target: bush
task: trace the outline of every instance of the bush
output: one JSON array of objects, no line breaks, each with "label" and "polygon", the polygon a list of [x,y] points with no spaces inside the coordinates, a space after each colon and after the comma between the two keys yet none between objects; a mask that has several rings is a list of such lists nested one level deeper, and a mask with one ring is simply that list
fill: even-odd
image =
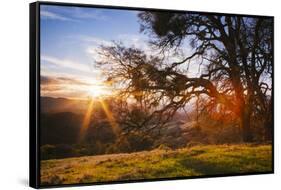
[{"label": "bush", "polygon": [[55,159],[69,157],[73,157],[78,155],[76,150],[70,145],[63,144],[55,145],[47,145],[49,144],[41,146],[40,151],[41,158],[42,160],[51,159]]},{"label": "bush", "polygon": [[40,147],[40,151],[41,159],[43,160],[55,158],[56,147],[54,145],[50,145],[46,144],[48,145],[44,145]]}]

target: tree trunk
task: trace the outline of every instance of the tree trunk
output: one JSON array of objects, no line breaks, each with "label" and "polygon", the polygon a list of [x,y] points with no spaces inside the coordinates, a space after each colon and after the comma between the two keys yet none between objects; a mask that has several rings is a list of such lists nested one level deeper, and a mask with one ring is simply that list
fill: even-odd
[{"label": "tree trunk", "polygon": [[248,108],[244,105],[243,104],[241,111],[241,122],[242,134],[242,138],[243,142],[252,142],[253,138],[252,140],[252,135],[250,125],[250,113]]},{"label": "tree trunk", "polygon": [[267,119],[264,125],[264,131],[263,135],[264,133],[264,139],[262,140],[267,141],[271,141],[272,139],[272,134],[273,136],[272,132],[273,124],[272,119],[268,119],[268,121]]},{"label": "tree trunk", "polygon": [[[252,92],[250,88],[248,88],[248,97],[249,98],[245,99],[244,94],[244,92],[241,80],[239,76],[239,75],[234,73],[233,76],[233,87],[234,85],[237,101],[237,108],[238,106],[237,112],[240,117],[241,134],[243,142],[252,142],[252,135],[250,125],[251,125],[250,122],[251,108],[250,110],[251,104],[251,99],[250,101],[251,94]],[[247,100],[247,104],[246,102]]]},{"label": "tree trunk", "polygon": [[264,115],[265,119],[264,126],[264,141],[271,141],[273,137],[272,134],[273,136],[273,109],[272,104],[273,106],[273,102],[272,95],[269,103],[269,105],[267,105],[267,113],[263,113],[266,115]]}]

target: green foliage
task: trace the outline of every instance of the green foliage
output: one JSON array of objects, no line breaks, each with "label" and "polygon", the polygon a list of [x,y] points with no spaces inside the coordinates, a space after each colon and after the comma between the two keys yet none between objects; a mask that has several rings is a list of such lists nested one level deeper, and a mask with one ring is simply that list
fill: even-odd
[{"label": "green foliage", "polygon": [[105,154],[123,153],[128,152],[134,152],[146,150],[151,150],[153,146],[153,142],[152,138],[135,133],[133,134],[129,134],[125,136],[119,138],[112,143],[105,143],[98,140],[93,141],[90,143],[87,142],[78,144],[66,145],[68,144],[49,145],[49,144],[41,146],[40,150],[41,154],[41,160],[55,159],[66,158],[70,157],[85,156]]}]

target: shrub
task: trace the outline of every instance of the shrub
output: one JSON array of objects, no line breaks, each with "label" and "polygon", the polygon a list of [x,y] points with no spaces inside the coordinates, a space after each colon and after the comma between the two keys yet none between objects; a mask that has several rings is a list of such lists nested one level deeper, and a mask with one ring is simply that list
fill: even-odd
[{"label": "shrub", "polygon": [[41,159],[43,160],[55,158],[56,147],[54,145],[50,145],[46,144],[48,145],[44,145],[40,147],[40,151]]},{"label": "shrub", "polygon": [[51,159],[55,159],[69,157],[73,157],[78,155],[76,150],[70,145],[63,144],[55,145],[47,145],[49,144],[41,146],[40,151],[41,158],[42,160]]}]

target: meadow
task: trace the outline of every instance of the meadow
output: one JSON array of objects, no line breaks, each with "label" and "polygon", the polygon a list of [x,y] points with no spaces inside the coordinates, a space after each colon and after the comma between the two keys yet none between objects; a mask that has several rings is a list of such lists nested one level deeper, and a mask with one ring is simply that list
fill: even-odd
[{"label": "meadow", "polygon": [[117,181],[147,179],[167,178],[180,177],[228,174],[238,174],[260,172],[272,172],[272,145],[237,144],[235,145],[201,145],[173,150],[166,147],[159,148],[151,151],[146,151],[131,153],[127,153],[93,156],[87,156],[71,158],[47,160],[41,161],[41,185],[53,185],[79,183],[104,182]]}]

